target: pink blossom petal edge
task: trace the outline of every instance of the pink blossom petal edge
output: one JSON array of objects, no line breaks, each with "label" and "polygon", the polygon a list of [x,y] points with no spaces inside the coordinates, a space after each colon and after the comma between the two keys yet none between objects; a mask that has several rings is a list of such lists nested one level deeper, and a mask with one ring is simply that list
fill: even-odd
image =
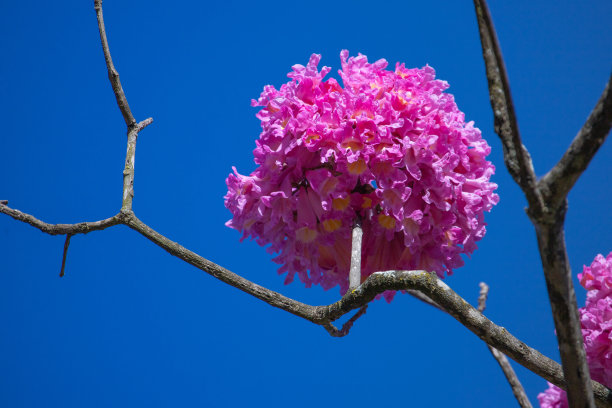
[{"label": "pink blossom petal edge", "polygon": [[[596,256],[591,265],[583,267],[583,272],[578,275],[581,285],[588,291],[585,307],[579,309],[583,339],[591,378],[608,387],[612,387],[612,255],[612,251],[605,257],[600,254]],[[545,392],[538,394],[538,399],[542,408],[564,408],[568,407],[566,392],[549,383],[549,387]]]},{"label": "pink blossom petal edge", "polygon": [[[489,211],[500,199],[494,192],[498,185],[489,181],[495,167],[485,159],[491,149],[472,122],[465,122],[463,113],[458,109],[445,81],[435,79],[435,70],[430,67],[408,69],[402,64],[389,71],[385,59],[369,63],[365,54],[350,58],[347,50],[340,53],[342,86],[333,78],[325,80],[330,68],[317,69],[321,56],[314,53],[306,66],[294,65],[288,76],[291,80],[277,89],[269,84],[251,105],[263,108],[256,115],[261,121],[262,130],[254,151],[256,168],[248,177],[235,170],[226,180],[229,189],[224,202],[233,215],[227,224],[273,252],[287,284],[297,276],[306,286],[321,285],[325,290],[339,285],[342,294],[348,289],[348,273],[350,264],[351,228],[356,218],[361,218],[363,228],[362,279],[377,271],[393,269],[426,269],[444,277],[463,264],[462,254],[470,255],[485,232],[484,212]],[[389,292],[383,296],[390,302],[394,293]]]}]

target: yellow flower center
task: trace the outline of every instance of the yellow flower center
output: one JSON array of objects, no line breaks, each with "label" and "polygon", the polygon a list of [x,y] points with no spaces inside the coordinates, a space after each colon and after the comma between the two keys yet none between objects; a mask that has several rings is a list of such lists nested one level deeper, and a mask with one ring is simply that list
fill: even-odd
[{"label": "yellow flower center", "polygon": [[395,228],[396,223],[395,219],[385,214],[379,214],[378,219],[379,224],[384,228],[390,230]]},{"label": "yellow flower center", "polygon": [[337,197],[339,198],[334,198],[332,202],[332,206],[335,210],[340,211],[341,211],[345,210],[348,206],[350,202],[350,197]]},{"label": "yellow flower center", "polygon": [[296,231],[296,238],[300,241],[305,243],[309,243],[315,240],[318,234],[317,230],[313,229],[310,228],[305,226],[300,228]]},{"label": "yellow flower center", "polygon": [[360,158],[356,161],[352,163],[348,163],[347,167],[350,173],[355,175],[359,175],[363,173],[366,170],[367,166],[364,160]]},{"label": "yellow flower center", "polygon": [[329,219],[322,222],[324,229],[328,232],[332,232],[340,228],[343,222],[339,219]]}]

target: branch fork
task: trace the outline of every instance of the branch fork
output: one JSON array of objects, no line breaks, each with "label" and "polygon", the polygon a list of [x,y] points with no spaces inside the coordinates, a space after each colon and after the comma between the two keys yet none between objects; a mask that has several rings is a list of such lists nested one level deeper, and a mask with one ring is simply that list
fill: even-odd
[{"label": "branch fork", "polygon": [[[552,383],[568,391],[570,407],[592,407],[596,399],[598,406],[612,407],[612,390],[590,379],[584,356],[575,300],[563,234],[563,225],[567,194],[605,139],[612,125],[612,93],[609,82],[595,108],[563,157],[541,180],[537,181],[530,156],[521,140],[503,59],[485,0],[474,0],[489,83],[491,103],[495,117],[495,128],[502,141],[506,166],[514,179],[524,192],[529,204],[529,213],[535,226],[560,344],[563,367],[520,341],[482,315],[487,290],[482,286],[479,311],[472,307],[436,276],[425,271],[389,271],[373,273],[361,284],[360,268],[362,231],[357,221],[353,232],[352,255],[349,290],[338,302],[324,306],[310,306],[260,286],[200,256],[163,236],[138,219],[132,210],[135,148],[139,132],[152,123],[152,117],[137,123],[130,109],[117,72],[113,64],[104,25],[101,0],[94,2],[109,80],[128,131],[126,159],[123,174],[123,197],[120,211],[112,217],[98,221],[73,224],[50,224],[8,206],[8,200],[0,200],[0,212],[51,235],[66,235],[60,275],[64,274],[71,236],[105,229],[120,224],[128,226],[171,254],[224,282],[271,305],[322,326],[331,336],[340,337],[348,334],[355,321],[366,313],[368,303],[386,290],[403,290],[450,315],[486,342],[504,370],[501,357],[494,352],[502,353]],[[358,310],[339,330],[331,323],[354,310]]]},{"label": "branch fork", "polygon": [[502,142],[506,167],[527,198],[529,206],[527,212],[535,228],[558,340],[560,352],[567,384],[568,402],[571,407],[594,407],[589,370],[586,360],[575,295],[564,236],[564,219],[567,206],[567,195],[606,138],[612,125],[612,102],[611,77],[592,113],[561,159],[541,180],[537,181],[530,156],[521,139],[503,58],[486,0],[473,0],[476,13],[489,88],[490,100],[494,116],[495,130]]}]

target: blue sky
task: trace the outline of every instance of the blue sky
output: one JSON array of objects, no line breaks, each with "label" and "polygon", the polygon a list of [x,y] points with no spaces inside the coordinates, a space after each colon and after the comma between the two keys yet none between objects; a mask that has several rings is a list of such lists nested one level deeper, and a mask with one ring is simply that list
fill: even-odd
[{"label": "blue sky", "polygon": [[[472,407],[517,406],[507,382],[483,343],[455,320],[407,296],[398,296],[391,304],[375,301],[346,338],[331,338],[322,328],[261,302],[172,257],[123,225],[72,239],[65,278],[58,278],[64,238],[48,236],[29,226],[0,215],[0,407],[102,407],[371,406],[443,406]],[[139,218],[173,240],[255,282],[310,304],[327,304],[339,299],[337,289],[304,288],[300,282],[285,287],[269,254],[252,242],[239,243],[239,233],[223,226],[230,213],[224,208],[225,180],[234,164],[243,174],[253,170],[252,152],[260,127],[250,103],[266,84],[282,85],[292,64],[305,64],[312,52],[323,54],[322,64],[338,69],[341,48],[413,67],[430,64],[448,82],[459,106],[490,142],[501,201],[487,217],[488,232],[471,259],[446,281],[465,299],[475,304],[480,280],[492,287],[486,315],[526,343],[558,361],[558,352],[533,228],[524,212],[525,199],[504,168],[500,143],[492,128],[492,117],[473,7],[471,1],[389,2],[174,2],[105,0],[104,11],[111,50],[136,120],[152,116],[156,122],[141,133],[137,149],[134,209]],[[120,209],[125,129],[107,78],[92,1],[4,2],[0,16],[0,164],[0,199],[10,199],[10,205],[51,223],[70,223],[109,217]],[[612,4],[608,1],[521,1],[490,3],[506,62],[524,142],[532,154],[537,175],[543,175],[560,157],[596,102],[610,73]],[[566,232],[570,261],[575,274],[597,254],[612,251],[609,175],[612,171],[612,143],[604,145],[570,195]],[[514,365],[533,403],[546,381]],[[576,289],[580,304],[584,303],[584,290]]]}]

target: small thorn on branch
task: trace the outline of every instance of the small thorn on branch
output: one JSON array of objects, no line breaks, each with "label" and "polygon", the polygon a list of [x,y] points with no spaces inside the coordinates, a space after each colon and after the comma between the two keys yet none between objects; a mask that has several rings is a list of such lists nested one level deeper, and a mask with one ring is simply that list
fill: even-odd
[{"label": "small thorn on branch", "polygon": [[59,277],[63,277],[64,275],[66,262],[68,249],[69,248],[70,240],[73,234],[67,234],[66,237],[65,243],[64,245],[62,262],[61,269],[59,276]]}]

